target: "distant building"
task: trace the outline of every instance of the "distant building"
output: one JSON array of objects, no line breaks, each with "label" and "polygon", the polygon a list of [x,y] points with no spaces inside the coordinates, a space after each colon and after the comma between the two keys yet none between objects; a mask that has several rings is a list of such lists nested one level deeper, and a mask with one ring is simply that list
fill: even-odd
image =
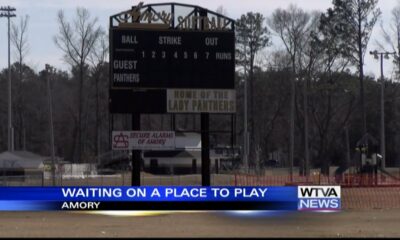
[{"label": "distant building", "polygon": [[31,152],[25,151],[5,151],[7,152],[0,153],[0,169],[20,169],[18,168],[27,169],[35,169],[39,170],[44,168],[44,161],[48,159],[48,157],[42,156]]},{"label": "distant building", "polygon": [[25,151],[7,151],[0,154],[0,179],[10,181],[24,181],[26,176],[33,177],[38,175],[38,178],[42,178],[46,163],[49,157],[42,156],[31,152]]},{"label": "distant building", "polygon": [[[201,173],[201,134],[189,132],[186,133],[176,132],[175,144],[176,148],[173,150],[150,150],[142,151],[141,158],[141,166],[144,171],[155,174],[186,174]],[[240,162],[240,149],[236,147],[232,148],[231,146],[217,146],[210,149],[211,170],[215,172],[218,171],[224,171],[224,169],[231,169],[237,166]],[[98,166],[99,170],[103,169],[126,170],[131,169],[131,151],[111,151],[100,155],[98,162]]]},{"label": "distant building", "polygon": [[[197,133],[180,133],[176,133],[175,150],[147,151],[142,152],[143,167],[145,171],[156,174],[193,174],[201,172],[201,135]],[[240,163],[240,154],[238,148],[233,148],[230,146],[216,146],[210,150],[211,169],[215,172],[222,171],[225,169],[231,169]]]},{"label": "distant building", "polygon": [[[17,177],[29,176],[39,175],[44,176],[51,174],[51,157],[47,156],[43,156],[27,151],[7,151],[0,154],[0,178],[3,176],[13,177]],[[55,161],[56,163],[56,169],[58,169],[58,164],[64,164],[67,162],[63,162],[61,158],[56,157]]]}]

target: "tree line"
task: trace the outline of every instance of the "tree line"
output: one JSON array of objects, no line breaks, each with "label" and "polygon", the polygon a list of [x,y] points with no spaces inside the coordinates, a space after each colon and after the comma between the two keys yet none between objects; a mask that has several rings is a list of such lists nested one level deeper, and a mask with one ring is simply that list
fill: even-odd
[{"label": "tree line", "polygon": [[[370,57],[366,50],[371,42],[371,34],[382,13],[377,6],[378,0],[333,0],[332,7],[323,12],[308,12],[293,4],[285,9],[276,9],[269,17],[257,12],[244,13],[236,22],[236,68],[237,112],[235,124],[235,138],[238,145],[243,147],[246,117],[249,137],[249,156],[247,165],[251,167],[259,166],[269,159],[279,157],[284,166],[299,166],[303,173],[317,167],[326,170],[331,165],[349,165],[354,160],[356,143],[367,132],[380,141],[380,130],[379,117],[380,81],[364,74],[365,58]],[[7,73],[11,70],[12,82],[13,124],[16,150],[28,150],[49,156],[50,148],[46,80],[50,79],[53,98],[56,155],[73,162],[97,162],[98,156],[110,151],[109,123],[113,122],[115,129],[126,130],[131,129],[131,119],[129,115],[110,115],[108,108],[109,71],[108,54],[109,49],[107,33],[87,9],[77,7],[74,19],[68,22],[62,10],[57,13],[58,32],[54,34],[54,42],[70,71],[50,71],[44,69],[36,73],[25,61],[29,53],[28,37],[29,17],[25,16],[12,26],[12,44],[17,59],[9,69],[5,68],[0,73],[0,150],[7,150]],[[398,73],[389,78],[385,78],[386,166],[395,166],[400,164],[398,109]],[[143,129],[168,130],[174,125],[179,129],[200,129],[200,117],[196,115],[142,115],[142,125]],[[395,51],[400,57],[400,5],[392,10],[392,21],[379,26],[383,39],[375,40],[379,50]],[[211,116],[210,129],[229,129],[232,119],[222,116]],[[211,145],[230,143],[230,136],[211,134]],[[395,56],[394,72],[399,73],[400,60]],[[224,7],[218,7],[217,12],[226,13]],[[246,95],[247,116],[244,115]]]}]

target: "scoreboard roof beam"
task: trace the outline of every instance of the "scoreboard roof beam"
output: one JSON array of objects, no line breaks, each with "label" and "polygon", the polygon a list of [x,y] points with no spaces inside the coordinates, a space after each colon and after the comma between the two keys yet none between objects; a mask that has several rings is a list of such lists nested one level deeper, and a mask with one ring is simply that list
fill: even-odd
[{"label": "scoreboard roof beam", "polygon": [[186,21],[191,15],[192,17],[192,15],[197,13],[196,9],[194,9],[187,15],[186,16],[183,20],[183,21],[182,21],[175,27],[178,28],[184,23],[184,21]]},{"label": "scoreboard roof beam", "polygon": [[[135,18],[140,20],[147,20],[148,23],[151,23],[152,17],[156,17],[157,20],[165,24],[169,24],[169,29],[177,29],[182,27],[182,22],[186,20],[195,13],[206,12],[206,17],[210,18],[211,17],[223,20],[223,30],[230,31],[234,31],[234,26],[235,20],[227,17],[221,14],[201,7],[196,5],[192,5],[173,2],[167,3],[145,4],[141,2],[136,6],[134,6],[129,10],[121,12],[110,17],[110,28],[118,27],[121,23],[124,27],[129,23],[134,23]],[[183,21],[176,21],[175,16],[177,14],[176,7],[181,7],[192,8],[189,14],[182,15]],[[164,5],[166,9],[162,11],[170,17],[170,21],[166,21],[162,14],[155,9],[157,7],[163,7]],[[144,21],[140,23],[145,23]]]},{"label": "scoreboard roof beam", "polygon": [[204,10],[211,14],[215,15],[222,18],[228,19],[233,22],[236,21],[223,15],[214,11],[209,10],[205,8],[201,7],[197,5],[184,4],[182,3],[170,2],[168,3],[160,3],[144,5],[143,7],[150,5],[154,7],[155,6],[161,6],[166,5],[164,6],[171,5],[195,8]]}]

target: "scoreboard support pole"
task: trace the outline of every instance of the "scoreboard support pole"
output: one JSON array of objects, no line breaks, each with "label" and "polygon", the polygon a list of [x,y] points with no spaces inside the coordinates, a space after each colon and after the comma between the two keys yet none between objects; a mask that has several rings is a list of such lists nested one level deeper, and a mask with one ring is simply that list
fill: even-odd
[{"label": "scoreboard support pole", "polygon": [[[209,186],[211,185],[210,180],[210,154],[209,149],[210,151],[209,144],[209,113],[201,113],[201,142],[202,146],[201,150],[202,164],[201,163],[202,169],[202,186]],[[207,12],[203,10],[199,10],[199,15],[203,17],[207,17]],[[200,30],[204,30],[204,21],[200,21]]]},{"label": "scoreboard support pole", "polygon": [[[140,180],[141,162],[141,157],[140,150],[132,150],[132,165],[131,184],[133,186],[140,186],[141,184]],[[132,130],[140,130],[140,114],[132,114]]]},{"label": "scoreboard support pole", "polygon": [[[110,82],[113,87],[138,89],[145,88],[165,89],[172,88],[203,89],[234,89],[234,51],[235,47],[234,34],[234,20],[200,7],[193,5],[174,3],[144,5],[140,4],[131,8],[139,13],[139,17],[130,16],[131,11],[123,12],[110,16],[110,55]],[[193,7],[193,11],[183,16],[185,20],[191,17],[199,18],[199,22],[190,26],[183,27],[184,21],[176,21],[173,17],[171,24],[165,21],[163,26],[169,25],[168,29],[160,29],[151,18],[145,23],[142,17],[149,13],[161,16],[152,6],[171,6],[172,17],[176,13],[175,6]],[[159,109],[161,104],[143,105],[134,109],[130,107],[125,108],[120,106],[130,102],[130,96],[119,90],[113,94],[114,100],[110,108],[110,113],[132,113],[132,130],[140,130],[140,113],[146,114],[148,109],[151,113],[167,113]],[[210,113],[202,112],[201,117],[201,136],[202,186],[211,186],[209,123]],[[132,186],[140,186],[141,150],[132,150]],[[159,39],[160,35],[169,34],[168,39],[178,39],[165,48]],[[160,93],[150,94],[146,92],[142,92],[134,96],[151,96],[160,99],[165,97]],[[160,68],[148,73],[143,71],[142,66],[162,66]],[[164,69],[167,59],[173,59],[177,64],[170,64],[168,69]],[[223,25],[213,26],[210,22],[222,19]],[[175,131],[175,113],[171,118],[172,127]],[[205,69],[209,70],[206,78],[202,76]],[[231,141],[232,145],[236,141],[234,132]],[[191,59],[195,62],[186,62],[181,59]],[[137,28],[129,28],[134,24],[141,27]],[[232,120],[232,129],[236,122]],[[133,49],[136,49],[135,54],[131,54]],[[186,83],[186,79],[192,79]],[[208,16],[209,12],[213,16]],[[125,51],[115,51],[119,49]],[[168,78],[164,79],[167,74]]]},{"label": "scoreboard support pole", "polygon": [[209,186],[211,185],[210,180],[210,154],[209,149],[210,151],[209,142],[209,113],[201,113],[201,154],[202,162],[201,166],[202,174],[202,186]]}]

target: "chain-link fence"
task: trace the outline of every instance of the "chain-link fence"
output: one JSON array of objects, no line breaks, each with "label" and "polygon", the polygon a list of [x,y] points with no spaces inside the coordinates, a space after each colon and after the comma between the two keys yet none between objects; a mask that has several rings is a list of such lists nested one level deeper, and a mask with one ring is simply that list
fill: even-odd
[{"label": "chain-link fence", "polygon": [[297,185],[303,184],[304,185],[340,185],[343,187],[377,187],[381,186],[385,187],[394,186],[400,186],[400,170],[396,168],[389,168],[385,170],[376,170],[375,172],[367,173],[336,173],[334,168],[327,174],[323,174],[317,169],[311,169],[309,176],[300,175],[297,168],[293,168],[292,175],[287,168],[277,169],[239,169],[234,172],[234,186],[274,186]]},{"label": "chain-link fence", "polygon": [[[58,174],[55,180],[56,186],[131,186],[131,172],[119,172],[119,173],[107,175],[100,175],[87,173],[79,176],[74,176]],[[141,185],[146,186],[201,186],[202,182],[201,174],[175,175],[154,175],[143,172],[141,174]],[[52,179],[51,175],[41,174],[27,174],[23,176],[0,176],[0,186],[52,186]],[[234,174],[217,174],[213,173],[211,176],[211,185],[226,186],[234,185]]]},{"label": "chain-link fence", "polygon": [[5,174],[5,172],[1,173],[0,174],[0,186],[44,186],[45,182],[45,180],[44,175],[42,171],[26,171],[25,174],[14,175]]},{"label": "chain-link fence", "polygon": [[[292,175],[289,168],[246,169],[242,168],[211,168],[211,185],[216,186],[281,186],[297,184],[330,185],[340,185],[344,187],[392,186],[400,186],[400,171],[397,169],[388,169],[385,173],[380,171],[375,174],[363,174],[349,173],[335,174],[333,170],[328,174],[323,174],[317,169],[311,169],[308,176],[299,175],[298,168],[293,168]],[[78,166],[72,166],[56,171],[55,182],[57,186],[131,186],[131,172],[128,170],[107,172],[109,173],[99,172],[91,166],[80,165]],[[152,174],[145,172],[141,172],[141,185],[148,186],[200,186],[202,181],[201,174]],[[0,186],[52,186],[53,182],[51,171],[25,170],[23,175],[11,175],[0,174]]]},{"label": "chain-link fence", "polygon": [[396,209],[400,208],[400,169],[390,168],[383,171],[379,171],[372,173],[347,173],[337,174],[333,171],[326,175],[322,174],[316,169],[312,170],[309,176],[300,176],[296,170],[291,176],[288,171],[284,169],[267,170],[243,169],[235,172],[234,186],[274,186],[297,185],[338,185],[342,186],[341,195],[342,209]]},{"label": "chain-link fence", "polygon": [[[394,208],[400,208],[400,181],[386,177],[386,179],[382,178],[383,175],[379,175],[379,184],[372,187],[367,184],[360,184],[360,182],[369,183],[373,183],[376,179],[370,179],[357,175],[343,175],[342,184],[342,209],[371,209]],[[313,172],[309,177],[296,175],[291,176],[287,174],[287,169],[279,169],[262,171],[251,169],[233,169],[223,172],[211,174],[211,185],[216,186],[278,186],[308,184],[319,185],[337,185],[337,177],[321,174],[318,172]],[[91,174],[89,171],[84,174],[76,176],[58,174],[55,182],[57,186],[131,186],[131,172],[123,171],[115,174],[103,175]],[[146,186],[201,186],[201,174],[175,175],[155,175],[143,172],[141,174],[141,185]],[[39,172],[28,172],[23,176],[0,176],[0,186],[52,186],[52,179],[50,175]]]}]

